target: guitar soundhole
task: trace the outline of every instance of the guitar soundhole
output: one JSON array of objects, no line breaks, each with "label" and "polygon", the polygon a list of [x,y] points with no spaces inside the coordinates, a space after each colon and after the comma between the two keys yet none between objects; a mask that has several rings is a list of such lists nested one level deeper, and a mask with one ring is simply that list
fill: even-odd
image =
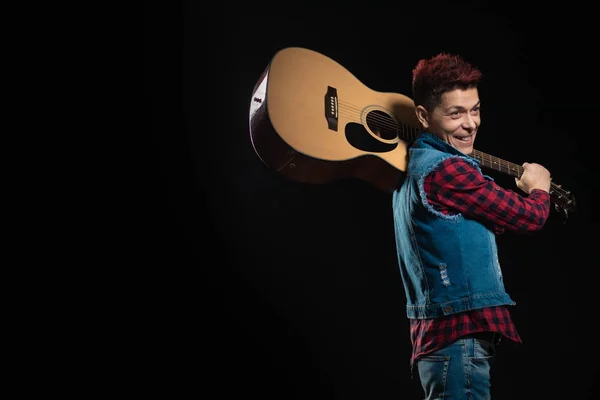
[{"label": "guitar soundhole", "polygon": [[375,110],[368,113],[366,117],[366,124],[371,131],[377,136],[385,140],[390,140],[394,139],[398,137],[398,130],[399,126],[397,122],[388,114],[383,111]]}]

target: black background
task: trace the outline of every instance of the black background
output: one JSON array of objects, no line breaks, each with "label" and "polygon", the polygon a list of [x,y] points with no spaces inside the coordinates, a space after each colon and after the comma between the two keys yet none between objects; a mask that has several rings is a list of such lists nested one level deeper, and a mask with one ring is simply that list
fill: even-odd
[{"label": "black background", "polygon": [[[171,390],[215,391],[211,398],[250,396],[266,399],[421,399],[418,381],[409,379],[410,342],[404,294],[396,262],[391,214],[391,197],[360,181],[343,181],[317,186],[287,181],[264,166],[249,143],[248,116],[252,88],[276,51],[293,45],[313,49],[340,63],[370,89],[410,95],[411,70],[419,59],[444,51],[461,54],[484,72],[484,82],[480,87],[483,120],[475,148],[515,163],[538,162],[549,168],[555,182],[574,193],[580,208],[567,219],[554,210],[544,230],[530,237],[506,234],[497,238],[508,291],[518,304],[512,313],[525,344],[517,347],[503,346],[493,370],[493,399],[570,398],[589,399],[596,382],[597,245],[594,191],[597,186],[592,161],[597,156],[598,74],[594,58],[596,35],[590,12],[580,8],[573,13],[546,10],[544,14],[524,13],[515,5],[493,10],[464,3],[405,7],[397,3],[346,8],[255,3],[245,11],[226,3],[210,11],[197,2],[185,2],[174,9],[145,2],[145,85],[148,138],[152,145],[139,209],[149,210],[138,223],[148,285],[140,301],[151,313],[154,363],[162,377],[150,385],[169,380]],[[514,189],[514,179],[494,174],[497,182]]]}]

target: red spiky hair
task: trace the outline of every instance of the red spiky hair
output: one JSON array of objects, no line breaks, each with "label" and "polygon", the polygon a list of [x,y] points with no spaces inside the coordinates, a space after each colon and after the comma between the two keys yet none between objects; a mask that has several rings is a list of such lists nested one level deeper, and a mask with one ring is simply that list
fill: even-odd
[{"label": "red spiky hair", "polygon": [[412,71],[413,77],[412,85],[413,99],[416,105],[422,105],[429,111],[433,110],[441,101],[441,95],[445,92],[457,89],[458,88],[463,90],[477,86],[482,81],[482,72],[458,55],[453,55],[446,53],[440,53],[428,59],[421,59]]}]

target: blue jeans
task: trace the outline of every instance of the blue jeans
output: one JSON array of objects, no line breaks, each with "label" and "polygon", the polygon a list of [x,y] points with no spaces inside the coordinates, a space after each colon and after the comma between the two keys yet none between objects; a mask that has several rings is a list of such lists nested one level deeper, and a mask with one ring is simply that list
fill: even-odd
[{"label": "blue jeans", "polygon": [[494,339],[466,337],[457,340],[447,347],[424,356],[417,361],[417,367],[420,381],[425,394],[425,400],[491,400],[491,390],[490,369],[496,353],[496,344]]}]

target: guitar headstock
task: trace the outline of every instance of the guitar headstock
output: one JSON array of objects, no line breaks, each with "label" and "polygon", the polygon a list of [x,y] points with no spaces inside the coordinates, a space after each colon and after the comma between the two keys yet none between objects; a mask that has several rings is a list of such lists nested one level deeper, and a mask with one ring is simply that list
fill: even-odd
[{"label": "guitar headstock", "polygon": [[551,201],[553,204],[556,211],[561,211],[565,214],[565,218],[567,218],[569,212],[575,212],[577,209],[577,207],[575,198],[570,191],[564,190],[561,186],[551,182],[551,185],[549,193],[551,197]]}]

